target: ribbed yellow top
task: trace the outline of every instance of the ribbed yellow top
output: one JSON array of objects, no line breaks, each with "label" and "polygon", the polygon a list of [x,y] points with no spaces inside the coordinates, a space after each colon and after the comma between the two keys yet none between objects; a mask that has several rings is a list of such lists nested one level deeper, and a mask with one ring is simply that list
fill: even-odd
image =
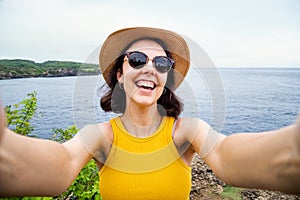
[{"label": "ribbed yellow top", "polygon": [[143,138],[137,138],[128,133],[124,127],[119,117],[110,120],[114,134],[114,141],[104,166],[101,169],[99,173],[100,177],[100,191],[101,195],[104,200],[145,200],[164,199],[173,200],[171,199],[185,200],[189,199],[189,194],[191,186],[191,167],[187,165],[182,161],[174,144],[172,138],[172,131],[174,123],[174,118],[170,117],[164,117],[159,127],[155,133],[149,137]]}]

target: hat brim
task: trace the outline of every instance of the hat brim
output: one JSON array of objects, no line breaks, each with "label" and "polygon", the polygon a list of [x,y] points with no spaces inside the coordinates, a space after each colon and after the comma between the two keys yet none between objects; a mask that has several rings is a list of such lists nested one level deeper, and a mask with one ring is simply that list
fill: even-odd
[{"label": "hat brim", "polygon": [[101,48],[99,58],[100,70],[105,81],[108,82],[109,77],[109,73],[124,49],[128,44],[136,40],[143,38],[155,38],[159,39],[164,42],[168,51],[169,51],[173,60],[175,60],[175,70],[174,68],[175,82],[172,88],[173,90],[177,89],[184,79],[189,70],[190,64],[190,53],[187,44],[183,38],[178,34],[174,32],[162,29],[145,27],[135,27],[133,28],[128,28],[119,30],[110,34],[103,44]]}]

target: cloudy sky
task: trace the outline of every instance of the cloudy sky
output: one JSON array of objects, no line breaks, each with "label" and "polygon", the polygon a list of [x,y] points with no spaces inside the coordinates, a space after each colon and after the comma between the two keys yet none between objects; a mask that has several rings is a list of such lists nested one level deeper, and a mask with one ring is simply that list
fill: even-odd
[{"label": "cloudy sky", "polygon": [[110,33],[118,29],[133,26],[149,26],[173,30],[190,38],[203,48],[217,67],[230,66],[259,66],[300,67],[300,0],[229,0],[223,1],[219,0],[206,1],[202,0],[186,1],[153,0],[149,1],[133,0],[38,0],[0,0],[0,59],[11,59],[16,58],[29,59],[38,62],[43,62],[49,60],[65,60],[85,62],[90,53],[96,49]]}]

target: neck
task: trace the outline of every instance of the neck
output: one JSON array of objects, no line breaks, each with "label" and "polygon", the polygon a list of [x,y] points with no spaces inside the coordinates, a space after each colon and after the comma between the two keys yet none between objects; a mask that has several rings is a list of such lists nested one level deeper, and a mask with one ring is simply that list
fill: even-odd
[{"label": "neck", "polygon": [[126,110],[124,114],[121,118],[123,124],[127,130],[128,132],[137,137],[146,137],[152,135],[157,129],[160,125],[162,118],[157,109],[157,105],[155,103],[155,105],[144,107],[143,108],[135,106],[135,107],[131,106],[127,106]]}]

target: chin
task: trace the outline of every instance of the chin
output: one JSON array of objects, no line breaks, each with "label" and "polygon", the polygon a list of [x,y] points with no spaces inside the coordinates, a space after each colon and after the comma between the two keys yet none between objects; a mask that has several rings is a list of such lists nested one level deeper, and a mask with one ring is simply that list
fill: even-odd
[{"label": "chin", "polygon": [[132,100],[132,101],[141,106],[151,106],[157,103],[157,99],[152,98],[148,96],[149,97],[145,96],[136,96],[130,99]]}]

